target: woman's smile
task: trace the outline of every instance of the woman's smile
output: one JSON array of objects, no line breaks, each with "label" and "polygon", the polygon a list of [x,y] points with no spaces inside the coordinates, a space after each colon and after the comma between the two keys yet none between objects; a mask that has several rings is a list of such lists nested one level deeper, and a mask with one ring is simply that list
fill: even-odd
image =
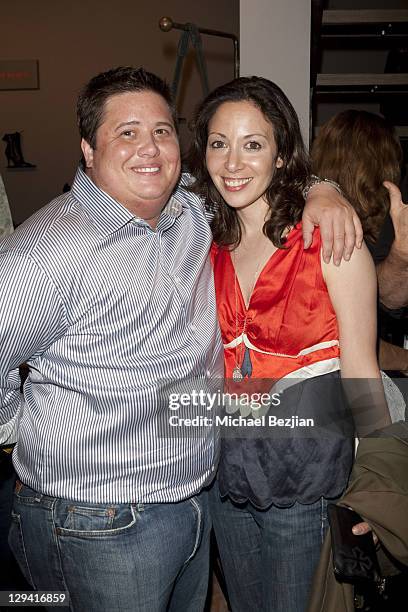
[{"label": "woman's smile", "polygon": [[264,116],[260,109],[252,103],[247,101],[225,102],[219,107],[209,122],[206,156],[207,169],[214,184],[228,205],[236,209],[245,208],[253,204],[264,203],[264,195],[270,184],[277,168],[282,167],[282,161],[278,154],[273,125]]},{"label": "woman's smile", "polygon": [[252,181],[253,177],[245,178],[238,178],[222,177],[225,185],[225,188],[229,191],[239,191],[245,188],[250,181]]}]

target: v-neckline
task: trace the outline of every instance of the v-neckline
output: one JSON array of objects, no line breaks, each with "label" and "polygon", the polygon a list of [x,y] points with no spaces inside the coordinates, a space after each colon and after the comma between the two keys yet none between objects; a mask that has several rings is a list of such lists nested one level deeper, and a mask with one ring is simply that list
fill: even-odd
[{"label": "v-neckline", "polygon": [[231,251],[229,249],[228,252],[230,262],[238,290],[245,312],[248,312],[259,281],[264,272],[276,254],[280,249],[276,247],[276,250],[272,253],[263,266],[260,271],[257,277],[247,304],[244,298],[239,277],[235,269],[233,259],[231,255]]}]

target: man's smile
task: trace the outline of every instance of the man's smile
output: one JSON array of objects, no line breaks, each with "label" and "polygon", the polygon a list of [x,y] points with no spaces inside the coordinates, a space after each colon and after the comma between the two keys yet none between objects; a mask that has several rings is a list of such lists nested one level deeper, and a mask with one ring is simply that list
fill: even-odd
[{"label": "man's smile", "polygon": [[153,166],[135,167],[132,167],[132,171],[133,171],[140,174],[156,174],[161,171],[161,167],[157,165]]}]

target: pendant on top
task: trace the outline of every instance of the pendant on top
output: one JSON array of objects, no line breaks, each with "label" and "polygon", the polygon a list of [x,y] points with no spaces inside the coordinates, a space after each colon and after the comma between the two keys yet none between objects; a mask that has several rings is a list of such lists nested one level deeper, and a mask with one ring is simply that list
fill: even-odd
[{"label": "pendant on top", "polygon": [[240,367],[236,366],[237,367],[234,367],[232,374],[232,379],[237,382],[239,382],[243,380],[243,375],[241,370]]}]

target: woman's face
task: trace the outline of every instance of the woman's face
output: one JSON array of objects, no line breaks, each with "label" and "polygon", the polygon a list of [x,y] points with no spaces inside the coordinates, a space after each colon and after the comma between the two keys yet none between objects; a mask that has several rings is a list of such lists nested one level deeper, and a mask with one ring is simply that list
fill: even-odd
[{"label": "woman's face", "polygon": [[281,158],[277,154],[277,149],[272,124],[266,120],[262,112],[253,104],[247,101],[223,103],[217,110],[209,123],[206,156],[206,163],[208,171],[215,186],[227,204],[233,208],[240,209],[265,201],[264,196],[276,169],[282,167],[283,163]]}]

